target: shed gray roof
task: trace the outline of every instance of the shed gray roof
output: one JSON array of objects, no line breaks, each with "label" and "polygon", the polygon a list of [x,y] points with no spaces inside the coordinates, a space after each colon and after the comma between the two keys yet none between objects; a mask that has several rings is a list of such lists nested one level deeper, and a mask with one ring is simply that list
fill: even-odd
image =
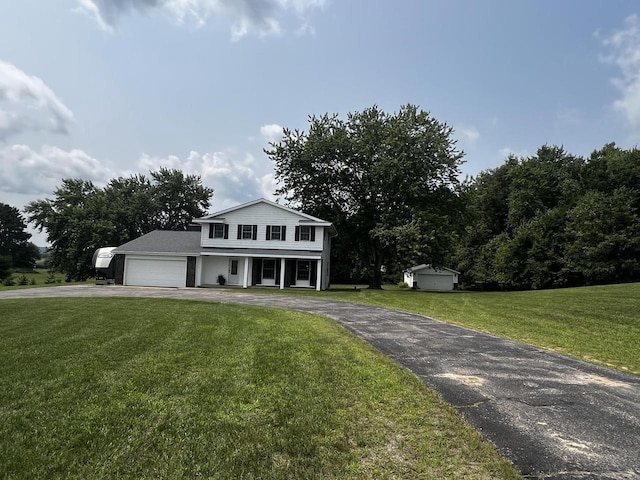
[{"label": "shed gray roof", "polygon": [[461,273],[457,271],[446,267],[437,267],[430,265],[424,264],[422,264],[417,266],[411,267],[405,270],[405,272],[412,273],[425,269],[443,270],[446,271],[453,273],[459,274]]},{"label": "shed gray roof", "polygon": [[173,254],[186,254],[195,255],[199,254],[202,249],[200,245],[200,237],[201,235],[199,231],[175,231],[155,230],[122,245],[116,248],[115,253],[150,253]]}]

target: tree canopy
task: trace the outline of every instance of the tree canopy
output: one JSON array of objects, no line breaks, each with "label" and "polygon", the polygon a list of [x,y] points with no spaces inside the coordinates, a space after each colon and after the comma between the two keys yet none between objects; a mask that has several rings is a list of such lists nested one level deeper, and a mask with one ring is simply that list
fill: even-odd
[{"label": "tree canopy", "polygon": [[405,105],[395,114],[387,114],[376,106],[348,114],[345,121],[337,115],[310,116],[308,132],[285,129],[283,140],[265,151],[275,164],[276,178],[280,186],[276,193],[283,196],[291,206],[333,222],[340,233],[334,244],[333,278],[337,279],[366,278],[370,286],[376,288],[381,286],[383,270],[394,272],[421,262],[440,264],[449,251],[461,212],[458,175],[463,155],[456,147],[451,128],[413,105]]},{"label": "tree canopy", "polygon": [[34,201],[28,204],[25,210],[38,229],[46,231],[48,240],[51,244],[50,264],[74,279],[87,279],[92,273],[91,259],[95,249],[106,246],[117,246],[156,229],[185,230],[194,218],[204,215],[209,207],[213,190],[202,185],[201,178],[196,175],[185,175],[180,170],[162,169],[150,172],[151,178],[141,174],[113,179],[103,188],[98,188],[89,181],[78,179],[62,179],[62,185],[54,191],[54,198]]},{"label": "tree canopy", "polygon": [[509,157],[502,166],[481,173],[466,186],[465,199],[467,206],[466,230],[457,247],[457,267],[462,273],[467,287],[483,289],[528,289],[640,280],[640,150],[624,150],[610,144],[595,152],[586,160],[569,154],[561,147],[544,145],[536,155],[524,158]]},{"label": "tree canopy", "polygon": [[24,218],[18,209],[7,204],[0,203],[0,258],[2,259],[0,263],[0,278],[4,277],[10,268],[25,268],[29,269],[34,268],[36,260],[40,257],[37,247],[30,242],[31,234],[26,231],[27,225]]}]

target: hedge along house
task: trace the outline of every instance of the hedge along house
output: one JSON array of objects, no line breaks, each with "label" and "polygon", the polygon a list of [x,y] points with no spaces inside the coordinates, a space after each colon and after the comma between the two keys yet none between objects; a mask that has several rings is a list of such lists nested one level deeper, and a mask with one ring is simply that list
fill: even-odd
[{"label": "hedge along house", "polygon": [[115,249],[115,282],[123,285],[189,287],[228,285],[246,287],[252,286],[297,287],[324,289],[329,287],[330,255],[331,238],[337,234],[334,226],[329,222],[264,199],[259,199],[194,220],[196,227],[193,231],[153,231]]}]

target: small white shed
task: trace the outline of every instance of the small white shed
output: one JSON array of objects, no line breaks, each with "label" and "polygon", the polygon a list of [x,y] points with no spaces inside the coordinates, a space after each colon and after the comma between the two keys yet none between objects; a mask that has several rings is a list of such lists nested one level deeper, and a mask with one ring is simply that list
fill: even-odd
[{"label": "small white shed", "polygon": [[424,264],[412,267],[404,271],[404,280],[409,286],[420,290],[443,291],[449,291],[453,290],[457,287],[459,272],[445,267],[434,267],[430,265]]}]

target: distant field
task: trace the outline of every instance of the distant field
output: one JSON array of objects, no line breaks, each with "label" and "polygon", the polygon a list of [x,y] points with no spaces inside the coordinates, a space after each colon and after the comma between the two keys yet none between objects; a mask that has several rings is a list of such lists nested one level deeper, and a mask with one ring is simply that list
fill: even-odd
[{"label": "distant field", "polygon": [[520,476],[488,443],[418,379],[328,319],[296,312],[189,301],[146,299],[73,299],[0,300],[0,478],[52,479],[144,478],[347,479],[516,479]]},{"label": "distant field", "polygon": [[[387,290],[354,289],[350,286],[341,286],[334,290],[324,292],[294,291],[284,290],[286,294],[315,295],[325,298],[373,305],[417,313],[465,326],[558,352],[591,362],[608,366],[635,374],[640,373],[640,283],[615,285],[520,292],[449,292],[443,293],[400,290],[394,287]],[[275,294],[283,291],[269,290]]]},{"label": "distant field", "polygon": [[[65,282],[66,277],[64,273],[55,272],[53,279],[50,279],[48,270],[41,269],[37,269],[30,272],[21,272],[13,273],[12,277],[15,283],[15,286],[5,286],[0,281],[0,291],[23,288],[29,288],[62,285],[92,283],[96,283],[94,279],[90,279],[86,282]],[[28,285],[19,285],[23,275],[26,279]],[[51,280],[55,280],[55,283],[45,283]]]}]

